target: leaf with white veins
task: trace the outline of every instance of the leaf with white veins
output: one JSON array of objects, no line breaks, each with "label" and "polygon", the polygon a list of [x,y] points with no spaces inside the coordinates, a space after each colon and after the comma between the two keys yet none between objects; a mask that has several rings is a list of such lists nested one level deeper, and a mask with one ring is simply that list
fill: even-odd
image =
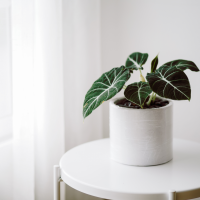
[{"label": "leaf with white veins", "polygon": [[92,111],[102,104],[103,101],[106,101],[110,99],[118,93],[123,87],[125,83],[130,77],[130,70],[125,68],[124,66],[120,66],[122,67],[115,68],[105,73],[98,79],[94,82],[92,86],[86,94],[83,106],[83,117],[85,118],[92,113]]},{"label": "leaf with white veins", "polygon": [[124,93],[124,94],[126,98],[127,99],[132,102],[142,107],[145,101],[149,95],[152,91],[148,83],[147,82],[143,82],[139,81],[141,82],[136,82],[132,84],[128,85]]},{"label": "leaf with white veins", "polygon": [[189,81],[185,73],[181,70],[175,67],[170,67],[163,65],[163,66],[159,68],[154,72],[156,73],[148,73],[146,77],[147,81],[148,81],[151,88],[155,93],[162,97],[163,97],[175,100],[190,100],[191,98],[191,90]]},{"label": "leaf with white veins", "polygon": [[127,58],[125,66],[127,67],[125,68],[137,70],[139,69],[143,69],[142,65],[145,64],[148,58],[148,54],[146,53],[134,52],[136,53],[133,53]]},{"label": "leaf with white veins", "polygon": [[196,66],[194,62],[180,59],[178,60],[176,60],[165,63],[163,66],[174,67],[175,67],[180,70],[185,71],[183,70],[190,69],[192,71],[198,72],[199,70],[197,66]]}]

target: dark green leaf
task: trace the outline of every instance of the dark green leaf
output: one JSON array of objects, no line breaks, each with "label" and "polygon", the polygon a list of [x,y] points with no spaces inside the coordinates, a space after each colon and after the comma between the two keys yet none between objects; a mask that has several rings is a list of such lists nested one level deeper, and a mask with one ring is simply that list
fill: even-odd
[{"label": "dark green leaf", "polygon": [[199,70],[197,66],[196,66],[194,62],[190,61],[184,60],[179,59],[179,60],[170,61],[170,62],[164,64],[163,66],[174,67],[175,67],[180,70],[185,71],[183,70],[190,69],[192,71],[198,72]]},{"label": "dark green leaf", "polygon": [[152,60],[151,65],[151,74],[153,71],[154,73],[156,69],[158,64],[158,55]]},{"label": "dark green leaf", "polygon": [[130,101],[142,107],[142,106],[144,103],[148,96],[152,91],[148,83],[146,82],[135,82],[135,83],[128,85],[124,93],[125,97]]},{"label": "dark green leaf", "polygon": [[146,53],[134,52],[136,53],[133,53],[127,58],[125,66],[127,67],[125,68],[137,70],[139,69],[143,69],[142,65],[145,64],[148,58],[148,54]]},{"label": "dark green leaf", "polygon": [[92,111],[98,107],[101,103],[110,99],[114,96],[121,90],[125,83],[130,77],[130,70],[125,68],[126,67],[122,66],[118,68],[113,68],[113,69],[105,73],[98,79],[94,82],[92,86],[86,94],[83,106],[83,117],[85,118],[92,113]]},{"label": "dark green leaf", "polygon": [[191,96],[191,90],[189,81],[185,73],[179,69],[175,67],[171,67],[167,66],[164,65],[156,70],[155,73],[148,73],[146,77],[147,81],[148,81],[151,88],[155,93],[162,97],[163,97],[175,100],[190,100]]}]

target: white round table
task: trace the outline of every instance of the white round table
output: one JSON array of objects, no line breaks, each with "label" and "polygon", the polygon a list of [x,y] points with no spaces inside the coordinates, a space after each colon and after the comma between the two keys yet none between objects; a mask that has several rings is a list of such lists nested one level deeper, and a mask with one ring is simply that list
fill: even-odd
[{"label": "white round table", "polygon": [[[64,182],[73,188],[87,194],[107,199],[120,200],[170,200],[168,199],[185,200],[200,197],[200,144],[183,140],[174,139],[173,160],[165,164],[156,166],[144,167],[140,167],[124,165],[110,159],[109,143],[109,139],[102,139],[80,145],[70,150],[63,155],[58,166],[55,167],[55,179],[59,177],[59,173],[56,169],[60,168],[60,177]],[[55,190],[55,200],[57,200],[58,195]],[[60,188],[55,188],[56,190]]]}]

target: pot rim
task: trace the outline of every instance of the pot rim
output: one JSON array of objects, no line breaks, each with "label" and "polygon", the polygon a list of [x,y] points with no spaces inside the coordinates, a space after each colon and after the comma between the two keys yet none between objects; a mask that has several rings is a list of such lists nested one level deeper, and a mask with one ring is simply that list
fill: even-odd
[{"label": "pot rim", "polygon": [[163,99],[169,101],[169,104],[165,106],[157,108],[145,109],[132,109],[134,108],[130,109],[131,108],[117,106],[115,103],[117,100],[126,99],[125,97],[115,97],[114,99],[113,97],[110,101],[110,106],[112,106],[116,108],[123,109],[127,109],[131,111],[133,110],[142,111],[140,110],[146,111],[150,111],[150,110],[154,111],[160,109],[158,110],[162,109],[166,109],[172,106],[173,105],[173,101],[172,100],[161,97],[159,97],[157,98]]}]

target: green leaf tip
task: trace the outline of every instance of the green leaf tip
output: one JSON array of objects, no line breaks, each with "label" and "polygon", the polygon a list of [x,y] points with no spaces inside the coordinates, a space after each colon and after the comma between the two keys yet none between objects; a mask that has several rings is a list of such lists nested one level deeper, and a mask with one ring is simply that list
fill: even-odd
[{"label": "green leaf tip", "polygon": [[136,70],[140,69],[143,70],[143,69],[142,65],[145,64],[148,58],[148,54],[146,53],[134,52],[136,53],[132,53],[131,56],[130,54],[126,61],[125,66],[125,67],[129,69]]},{"label": "green leaf tip", "polygon": [[148,73],[146,77],[147,81],[148,81],[151,88],[155,93],[162,97],[167,98],[174,100],[187,100],[191,98],[191,91],[190,84],[188,78],[184,72],[176,67],[170,67],[164,64],[164,65],[159,68],[154,72],[156,73]]},{"label": "green leaf tip", "polygon": [[151,73],[155,72],[156,69],[158,64],[158,55],[152,60],[151,65]]},{"label": "green leaf tip", "polygon": [[166,63],[162,66],[174,67],[182,71],[186,70],[187,69],[192,70],[190,71],[198,72],[200,71],[199,69],[194,62],[186,60],[178,59],[179,60],[174,60]]}]

